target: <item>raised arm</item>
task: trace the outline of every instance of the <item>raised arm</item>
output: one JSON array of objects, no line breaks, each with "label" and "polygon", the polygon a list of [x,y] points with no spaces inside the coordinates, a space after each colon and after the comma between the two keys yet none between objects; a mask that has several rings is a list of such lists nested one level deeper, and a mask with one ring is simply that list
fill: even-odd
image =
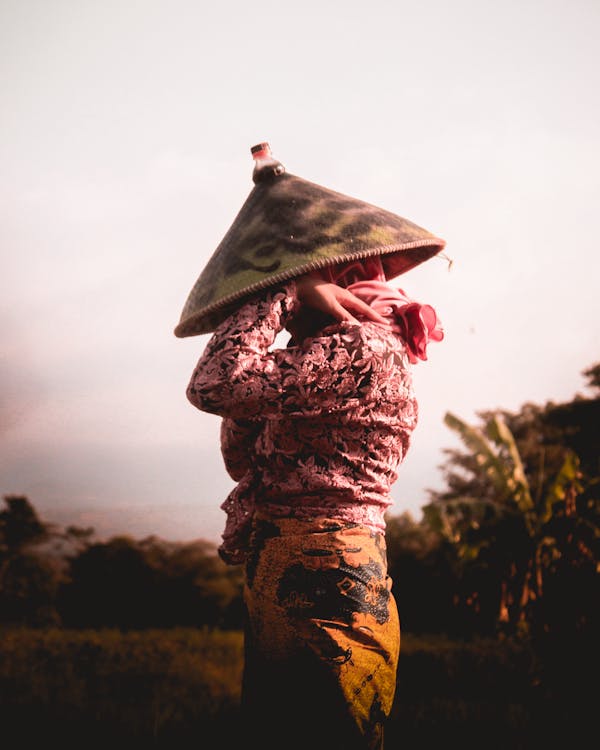
[{"label": "raised arm", "polygon": [[188,400],[201,410],[237,419],[253,419],[297,411],[325,408],[339,408],[350,399],[364,397],[377,357],[368,344],[368,338],[353,313],[380,319],[369,307],[336,285],[315,281],[306,287],[327,305],[331,315],[343,315],[348,317],[332,334],[307,339],[302,345],[268,351],[277,335],[290,321],[299,308],[296,282],[291,282],[281,288],[269,290],[247,302],[216,329],[194,371],[187,389]]}]

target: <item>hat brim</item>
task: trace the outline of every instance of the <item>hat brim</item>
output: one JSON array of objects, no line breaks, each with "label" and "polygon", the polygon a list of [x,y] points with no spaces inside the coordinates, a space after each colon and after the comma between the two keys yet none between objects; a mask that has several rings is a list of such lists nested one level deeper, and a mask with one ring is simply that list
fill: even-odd
[{"label": "hat brim", "polygon": [[190,293],[174,333],[179,338],[209,333],[248,297],[262,290],[312,271],[345,262],[380,255],[387,280],[391,280],[429,259],[444,249],[445,241],[403,217],[373,205],[333,191],[285,172],[269,181],[255,185],[230,228],[208,262]]},{"label": "hat brim", "polygon": [[389,281],[407,272],[441,252],[445,246],[445,241],[438,239],[426,245],[408,243],[402,246],[383,246],[359,253],[343,255],[333,260],[324,259],[311,261],[301,266],[266,277],[245,288],[232,293],[228,296],[221,298],[183,319],[174,330],[174,334],[180,338],[210,333],[225,319],[231,315],[244,301],[263,290],[301,276],[306,273],[353,260],[358,260],[377,255],[381,256],[383,269],[387,280]]}]

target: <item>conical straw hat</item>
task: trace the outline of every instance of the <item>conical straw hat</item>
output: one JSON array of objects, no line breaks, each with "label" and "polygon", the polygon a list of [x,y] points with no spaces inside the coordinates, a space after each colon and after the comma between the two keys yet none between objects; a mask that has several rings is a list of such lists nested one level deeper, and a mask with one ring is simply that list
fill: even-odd
[{"label": "conical straw hat", "polygon": [[187,337],[210,332],[247,297],[261,290],[311,271],[350,260],[380,255],[384,271],[388,280],[406,272],[440,252],[445,247],[445,241],[410,221],[386,210],[307,181],[285,171],[279,162],[274,170],[264,170],[263,178],[254,175],[255,184],[234,221],[203,270],[190,292],[174,332],[177,337]]}]

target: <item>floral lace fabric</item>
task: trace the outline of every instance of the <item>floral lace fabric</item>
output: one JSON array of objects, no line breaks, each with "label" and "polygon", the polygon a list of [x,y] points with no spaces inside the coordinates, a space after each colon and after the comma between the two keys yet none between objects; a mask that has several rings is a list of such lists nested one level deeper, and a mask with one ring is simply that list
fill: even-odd
[{"label": "floral lace fabric", "polygon": [[294,281],[282,287],[269,290],[249,300],[215,330],[196,366],[187,389],[187,397],[196,408],[222,416],[221,449],[227,472],[238,483],[221,507],[228,515],[219,554],[228,564],[242,563],[255,509],[276,517],[312,518],[326,516],[363,524],[376,531],[384,531],[384,513],[391,503],[390,490],[410,443],[411,434],[417,423],[418,407],[413,390],[409,349],[399,332],[371,322],[334,324],[298,346],[270,349],[298,306]]}]

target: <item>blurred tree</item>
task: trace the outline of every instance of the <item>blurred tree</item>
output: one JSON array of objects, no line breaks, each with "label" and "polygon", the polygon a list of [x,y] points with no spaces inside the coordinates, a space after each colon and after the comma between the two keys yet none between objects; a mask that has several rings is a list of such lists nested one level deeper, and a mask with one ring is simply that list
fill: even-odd
[{"label": "blurred tree", "polygon": [[457,557],[455,547],[426,521],[416,522],[409,512],[388,517],[386,521],[386,539],[388,563],[388,572],[392,580],[392,592],[397,603],[403,631],[413,633],[465,633],[467,623],[457,621],[453,595],[456,589],[457,567]]},{"label": "blurred tree", "polygon": [[54,605],[56,593],[62,574],[61,566],[51,559],[38,553],[36,546],[44,542],[51,536],[52,527],[40,520],[34,508],[26,496],[8,495],[4,497],[5,508],[0,511],[0,621],[5,622],[36,624],[54,624],[59,619]]},{"label": "blurred tree", "polygon": [[600,361],[591,366],[582,373],[587,379],[587,386],[593,390],[597,396],[600,392]]},{"label": "blurred tree", "polygon": [[188,543],[172,543],[153,536],[140,541],[121,536],[91,545],[71,560],[70,580],[62,587],[59,606],[65,624],[75,627],[117,627],[125,629],[180,626],[241,627],[241,572],[224,564],[217,555],[213,544],[200,540]]},{"label": "blurred tree", "polygon": [[120,536],[107,541],[94,543],[72,559],[69,583],[64,586],[60,598],[60,610],[65,624],[77,627],[117,627],[130,628],[143,627],[154,622],[155,600],[152,595],[156,577],[154,569],[148,564],[143,552],[132,538]]},{"label": "blurred tree", "polygon": [[[598,458],[600,454],[600,426],[599,399],[577,396],[571,403],[557,405],[549,403],[542,408],[527,403],[519,413],[481,412],[482,427],[468,425],[453,414],[446,414],[445,423],[458,433],[468,452],[450,450],[443,470],[448,488],[442,492],[430,491],[431,502],[423,509],[426,520],[456,546],[462,565],[461,597],[463,602],[477,600],[480,607],[485,590],[495,594],[486,596],[486,608],[496,610],[498,622],[503,628],[513,631],[524,626],[545,630],[563,628],[575,631],[592,628],[597,619],[600,520],[598,516]],[[600,365],[585,372],[593,386],[598,380]],[[579,601],[573,601],[575,590]]]},{"label": "blurred tree", "polygon": [[243,581],[240,567],[227,566],[218,555],[205,556],[202,564],[198,566],[194,581],[194,586],[198,596],[203,602],[205,610],[204,621],[209,625],[227,628],[241,628],[243,623],[242,591]]},{"label": "blurred tree", "polygon": [[[502,623],[520,619],[521,612],[510,612],[508,605],[515,602],[514,580],[522,578],[531,558],[531,512],[533,505],[519,456],[505,422],[497,415],[492,416],[482,429],[468,425],[449,412],[445,418],[446,425],[457,432],[471,453],[464,456],[455,451],[447,475],[452,488],[441,494],[424,509],[425,518],[453,544],[462,563],[461,584],[457,599],[458,607],[476,606],[489,622],[491,610]],[[519,591],[515,600],[520,603],[522,598]],[[509,592],[508,581],[514,583]],[[453,469],[455,463],[460,471]]]},{"label": "blurred tree", "polygon": [[27,497],[14,495],[5,495],[3,499],[6,507],[0,511],[0,552],[5,560],[12,556],[16,555],[27,546],[47,538],[48,534],[48,524],[42,522]]},{"label": "blurred tree", "polygon": [[214,545],[204,540],[198,540],[186,543],[166,543],[156,537],[150,537],[141,543],[148,558],[156,568],[161,570],[161,610],[168,624],[218,626],[224,628],[240,628],[242,623],[241,589],[242,585],[241,569],[225,565],[218,556]]}]

